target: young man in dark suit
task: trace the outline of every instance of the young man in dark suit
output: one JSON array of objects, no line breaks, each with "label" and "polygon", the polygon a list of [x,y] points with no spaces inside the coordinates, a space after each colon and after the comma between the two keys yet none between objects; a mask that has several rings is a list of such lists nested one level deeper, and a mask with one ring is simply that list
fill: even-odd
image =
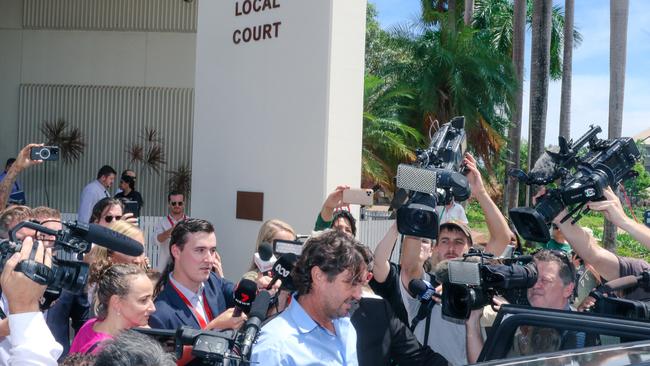
[{"label": "young man in dark suit", "polygon": [[234,317],[233,283],[212,272],[218,258],[216,250],[217,241],[213,226],[208,221],[199,219],[186,219],[177,224],[171,234],[170,243],[170,260],[154,290],[156,311],[150,316],[149,324],[152,328],[167,329],[176,329],[183,325],[204,329],[237,329],[247,320],[245,315]]}]

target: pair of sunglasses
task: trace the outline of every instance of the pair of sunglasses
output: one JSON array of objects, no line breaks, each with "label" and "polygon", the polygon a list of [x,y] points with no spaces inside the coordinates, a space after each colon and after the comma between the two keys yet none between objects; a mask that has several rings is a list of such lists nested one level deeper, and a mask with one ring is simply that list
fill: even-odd
[{"label": "pair of sunglasses", "polygon": [[113,220],[114,218],[117,222],[117,220],[121,220],[122,216],[116,216],[108,215],[104,217],[104,219],[107,223],[111,223]]},{"label": "pair of sunglasses", "polygon": [[173,206],[183,206],[184,204],[184,202],[182,201],[177,201],[179,202],[173,201],[172,201],[169,203]]}]

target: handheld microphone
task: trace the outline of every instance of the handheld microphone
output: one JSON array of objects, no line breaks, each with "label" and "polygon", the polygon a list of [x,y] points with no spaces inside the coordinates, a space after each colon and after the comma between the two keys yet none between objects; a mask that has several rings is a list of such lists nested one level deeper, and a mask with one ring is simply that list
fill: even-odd
[{"label": "handheld microphone", "polygon": [[279,257],[272,268],[273,276],[272,280],[267,287],[269,291],[278,280],[282,280],[282,287],[292,291],[293,287],[291,277],[291,273],[296,262],[298,258],[295,254],[291,253],[285,253]]},{"label": "handheld microphone", "polygon": [[273,266],[277,259],[273,254],[273,248],[268,242],[264,242],[259,245],[258,252],[254,254],[254,262],[256,266],[261,273],[265,273],[272,270]]},{"label": "handheld microphone", "polygon": [[260,325],[266,318],[271,297],[268,291],[261,291],[255,300],[252,304],[248,320],[245,325],[244,336],[241,346],[241,356],[245,359],[249,359],[252,345],[260,329]]},{"label": "handheld microphone", "polygon": [[435,288],[427,281],[419,279],[414,279],[409,282],[408,288],[409,292],[413,294],[419,300],[423,302],[431,301],[432,297],[435,296],[440,297],[436,292]]},{"label": "handheld microphone", "polygon": [[253,281],[246,278],[242,278],[237,285],[234,291],[233,297],[234,297],[235,306],[233,314],[233,317],[239,317],[243,313],[248,314],[251,309],[251,305],[255,299],[257,294],[257,284]]},{"label": "handheld microphone", "polygon": [[72,232],[74,236],[79,237],[88,242],[97,244],[117,252],[132,256],[140,256],[144,251],[144,247],[141,243],[122,234],[96,224],[86,224],[75,221],[76,222],[66,222],[64,225]]}]

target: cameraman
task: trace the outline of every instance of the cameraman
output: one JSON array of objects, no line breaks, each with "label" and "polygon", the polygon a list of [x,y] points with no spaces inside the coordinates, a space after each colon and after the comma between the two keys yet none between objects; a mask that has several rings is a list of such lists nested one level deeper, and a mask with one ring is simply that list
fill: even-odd
[{"label": "cameraman", "polygon": [[[571,224],[570,220],[559,222],[567,213],[565,208],[553,221],[564,234],[575,252],[587,263],[593,266],[596,271],[607,281],[630,275],[639,275],[644,271],[650,270],[650,264],[642,260],[619,256],[598,245],[596,239],[580,226]],[[616,194],[609,187],[604,190],[605,201],[589,202],[586,207],[594,211],[601,211],[608,220],[627,232],[635,239],[650,249],[650,229],[641,224],[635,222],[626,215]],[[650,299],[650,292],[640,287],[624,290],[624,298],[632,300],[645,300]]]},{"label": "cameraman", "polygon": [[[569,300],[573,294],[575,274],[575,269],[568,256],[564,251],[541,250],[533,257],[538,273],[538,279],[534,286],[527,290],[527,297],[531,306],[541,308],[563,310],[572,310],[569,305]],[[584,333],[580,335],[575,332],[564,332],[561,336],[545,328],[533,327],[521,327],[515,334],[515,339],[509,356],[520,356],[563,349],[569,349],[584,346]],[[472,311],[470,317],[465,324],[467,335],[467,358],[469,363],[475,363],[483,347],[483,340],[480,325],[480,319],[483,313],[483,308]],[[532,337],[535,333],[540,334],[542,330],[550,335],[538,343],[538,338]],[[495,304],[499,306],[507,302],[494,298]]]},{"label": "cameraman", "polygon": [[[473,243],[470,228],[461,222],[448,222],[441,225],[437,243],[432,247],[429,240],[405,236],[399,265],[388,262],[398,234],[396,227],[391,229],[375,250],[375,267],[373,271],[374,277],[370,284],[375,292],[389,301],[395,312],[409,326],[420,310],[421,302],[408,292],[408,286],[411,280],[416,279],[429,280],[430,276],[424,269],[423,264],[433,255],[436,262],[459,257],[468,252]],[[418,322],[413,331],[418,339],[423,345],[427,345],[447,359],[453,365],[467,364],[465,342],[466,335],[464,325],[451,322],[443,319],[440,306],[434,306],[431,312],[426,315],[427,319]],[[490,236],[485,251],[497,255],[501,254],[513,236],[504,217],[485,189],[476,161],[471,154],[467,153],[463,161],[469,172],[467,176],[473,197],[478,201],[484,213]]]},{"label": "cameraman", "polygon": [[[32,238],[28,237],[23,240],[20,253],[15,253],[8,259],[0,276],[0,284],[7,299],[10,313],[8,317],[10,333],[8,337],[11,347],[7,364],[14,365],[57,365],[57,359],[63,349],[54,339],[45,322],[43,315],[39,310],[39,300],[43,296],[46,286],[38,284],[27,277],[22,272],[14,271],[19,262],[30,259],[33,243]],[[44,245],[36,241],[37,248],[33,259],[50,267],[52,259],[51,249],[44,249]]]}]

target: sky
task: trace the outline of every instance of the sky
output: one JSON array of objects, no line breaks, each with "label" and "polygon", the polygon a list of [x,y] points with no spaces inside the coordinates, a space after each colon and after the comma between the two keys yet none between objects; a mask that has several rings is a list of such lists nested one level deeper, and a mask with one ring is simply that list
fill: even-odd
[{"label": "sky", "polygon": [[[587,131],[591,124],[600,125],[604,131],[599,134],[600,138],[607,138],[609,86],[609,0],[575,0],[575,26],[582,35],[584,41],[573,51],[573,58],[571,116],[571,137],[575,140]],[[630,0],[630,9],[628,23],[627,54],[625,91],[622,136],[634,136],[650,127],[650,0]],[[420,0],[370,0],[377,8],[379,21],[383,29],[390,30],[395,24],[406,23],[417,18],[420,12]],[[556,145],[559,132],[559,121],[561,86],[561,80],[550,81],[547,116],[546,143]],[[526,39],[526,49],[522,138],[528,139],[528,132],[530,49],[531,38],[529,30]],[[554,4],[563,6],[564,1],[554,0]]]}]

